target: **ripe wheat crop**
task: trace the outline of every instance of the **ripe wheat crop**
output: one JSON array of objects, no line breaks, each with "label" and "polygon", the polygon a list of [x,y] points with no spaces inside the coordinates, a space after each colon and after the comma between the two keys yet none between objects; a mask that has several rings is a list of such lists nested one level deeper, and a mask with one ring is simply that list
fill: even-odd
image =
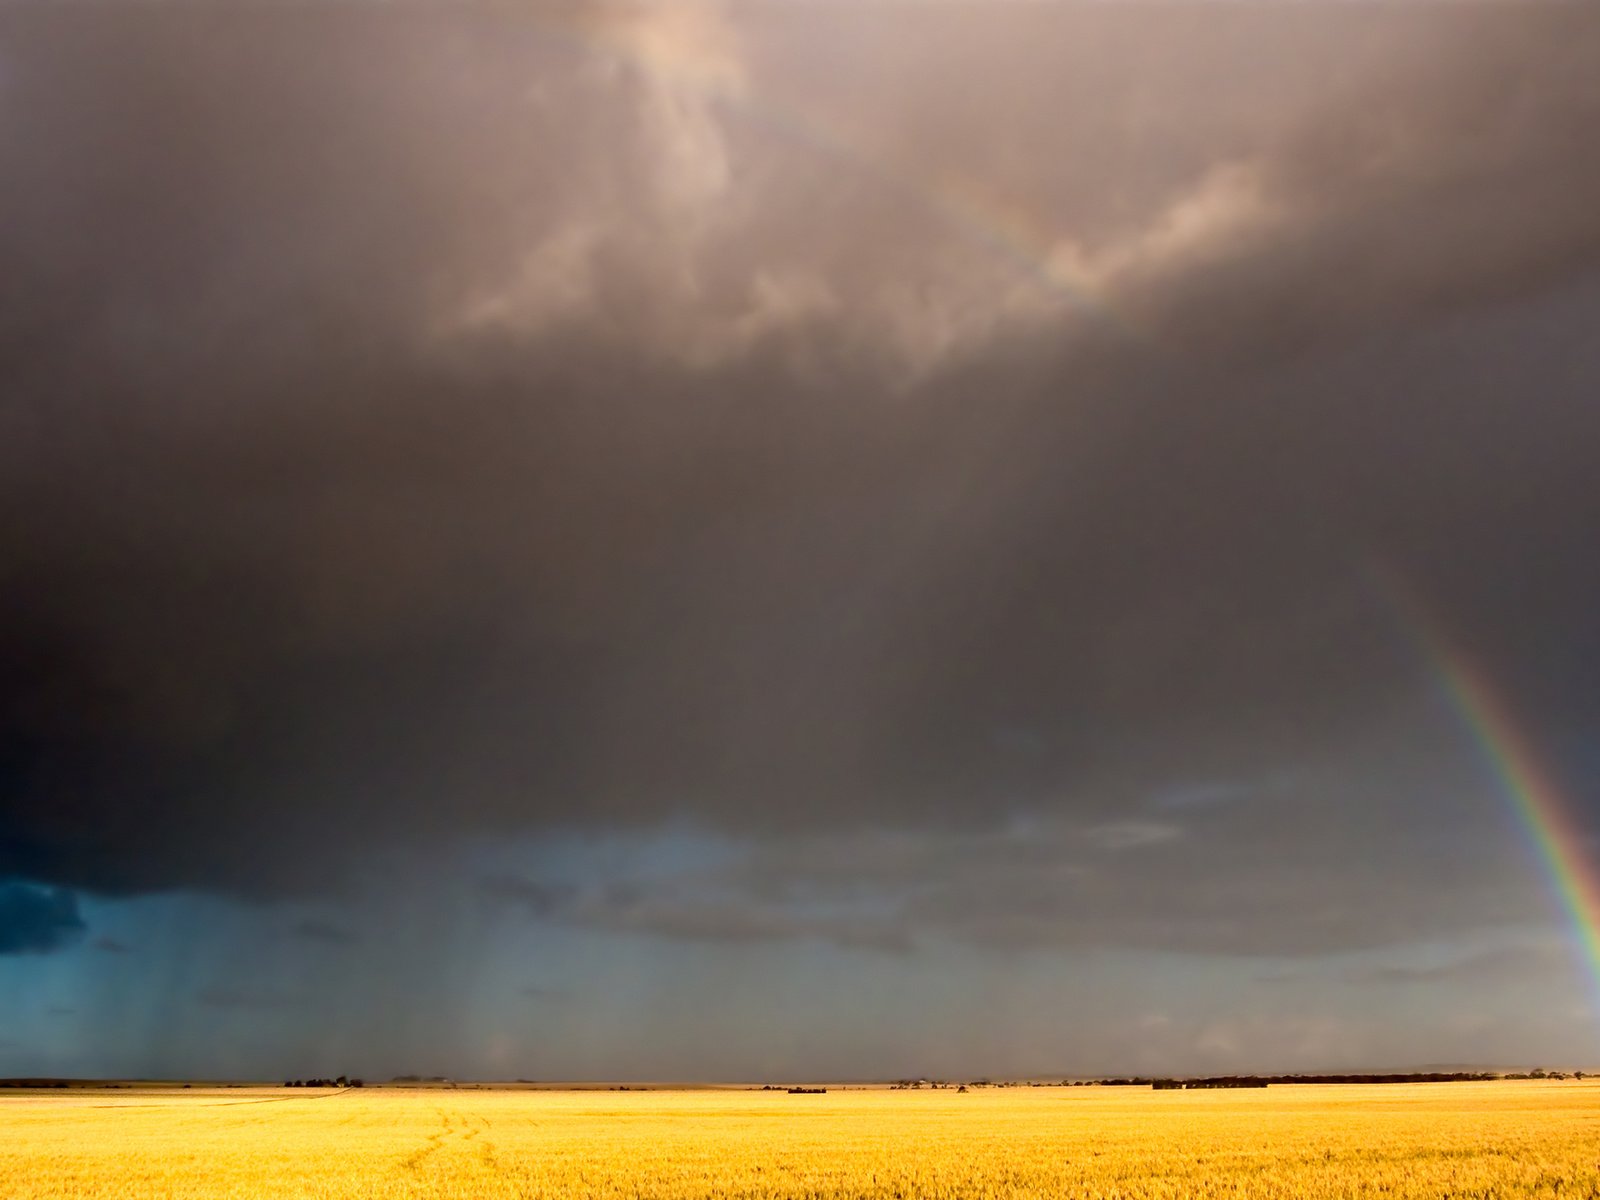
[{"label": "ripe wheat crop", "polygon": [[1236,1092],[1160,1092],[1115,1088],[1024,1088],[966,1093],[841,1090],[806,1096],[736,1090],[654,1091],[366,1090],[329,1094],[288,1091],[66,1091],[0,1096],[0,1194],[8,1200],[171,1197],[186,1200],[459,1198],[920,1197],[1306,1197],[1600,1197],[1600,1086],[1590,1082],[1507,1083],[1288,1087]]}]

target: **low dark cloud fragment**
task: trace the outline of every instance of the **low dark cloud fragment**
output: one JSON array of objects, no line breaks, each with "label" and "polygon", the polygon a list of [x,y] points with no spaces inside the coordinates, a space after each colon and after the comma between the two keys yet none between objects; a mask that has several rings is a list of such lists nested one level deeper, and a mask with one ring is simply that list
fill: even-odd
[{"label": "low dark cloud fragment", "polygon": [[635,934],[671,940],[731,945],[815,941],[850,949],[904,954],[914,948],[913,932],[896,918],[850,913],[834,915],[803,912],[785,907],[751,905],[746,897],[724,895],[698,896],[689,891],[605,888],[575,905],[564,917],[581,928],[617,934]]},{"label": "low dark cloud fragment", "polygon": [[730,944],[748,944],[813,940],[850,948],[902,952],[913,948],[909,932],[895,920],[849,912],[834,914],[801,911],[793,906],[764,902],[721,872],[690,874],[662,880],[613,880],[586,886],[545,884],[514,876],[495,876],[480,882],[480,891],[497,902],[510,905],[536,917],[595,932],[640,935],[678,941]]},{"label": "low dark cloud fragment", "polygon": [[217,985],[204,988],[195,994],[195,1002],[206,1008],[222,1010],[273,1011],[299,1007],[303,1002],[299,997],[280,991],[235,986]]},{"label": "low dark cloud fragment", "polygon": [[1332,981],[1360,986],[1400,986],[1446,984],[1472,985],[1490,981],[1521,978],[1542,978],[1571,964],[1573,957],[1570,947],[1549,943],[1497,946],[1436,961],[1362,964],[1340,967],[1333,970],[1315,969],[1276,972],[1256,977],[1259,983],[1286,984]]},{"label": "low dark cloud fragment", "polygon": [[299,939],[334,947],[346,947],[358,944],[363,940],[360,935],[349,929],[332,922],[311,918],[299,921],[290,927],[290,934]]},{"label": "low dark cloud fragment", "polygon": [[563,883],[548,883],[513,875],[494,875],[479,881],[479,891],[484,898],[496,904],[511,906],[525,911],[537,917],[544,917],[559,913],[569,908],[578,897],[580,891],[575,885]]},{"label": "low dark cloud fragment", "polygon": [[1387,964],[1347,970],[1339,977],[1348,982],[1379,985],[1422,985],[1440,983],[1469,983],[1547,973],[1572,960],[1570,949],[1554,946],[1524,946],[1495,948],[1437,963]]},{"label": "low dark cloud fragment", "polygon": [[51,953],[72,946],[85,934],[87,927],[80,914],[75,894],[65,889],[40,887],[16,882],[0,882],[0,955],[35,954]]},{"label": "low dark cloud fragment", "polygon": [[46,1014],[53,1017],[62,1017],[76,1015],[79,1010],[74,1007],[62,1005],[54,1005],[46,1009]]},{"label": "low dark cloud fragment", "polygon": [[109,936],[99,936],[91,944],[93,949],[100,952],[112,954],[126,954],[132,952],[132,947],[121,941]]}]

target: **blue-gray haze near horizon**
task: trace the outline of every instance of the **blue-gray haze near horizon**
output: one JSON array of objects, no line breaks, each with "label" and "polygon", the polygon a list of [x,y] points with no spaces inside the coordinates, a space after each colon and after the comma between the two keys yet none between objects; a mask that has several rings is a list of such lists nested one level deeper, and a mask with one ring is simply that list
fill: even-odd
[{"label": "blue-gray haze near horizon", "polygon": [[1050,4],[526,2],[266,5],[9,4],[0,20],[0,1074],[726,1078],[1600,1065],[1599,988],[1475,734],[1445,697],[1428,638],[1476,664],[1571,812],[1573,863],[1597,870],[1600,826],[1600,406],[1600,11],[1583,4]]}]

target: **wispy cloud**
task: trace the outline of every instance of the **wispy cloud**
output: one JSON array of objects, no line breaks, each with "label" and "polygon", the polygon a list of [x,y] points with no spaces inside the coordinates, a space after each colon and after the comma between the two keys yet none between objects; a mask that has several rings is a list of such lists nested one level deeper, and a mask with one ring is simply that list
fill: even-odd
[{"label": "wispy cloud", "polygon": [[1096,825],[1085,832],[1085,839],[1096,847],[1108,850],[1130,850],[1169,842],[1183,837],[1185,832],[1182,826],[1171,822],[1125,820]]},{"label": "wispy cloud", "polygon": [[1180,811],[1192,809],[1202,809],[1246,799],[1252,795],[1255,789],[1245,785],[1219,782],[1194,784],[1163,789],[1155,793],[1149,801],[1150,807],[1164,811]]}]

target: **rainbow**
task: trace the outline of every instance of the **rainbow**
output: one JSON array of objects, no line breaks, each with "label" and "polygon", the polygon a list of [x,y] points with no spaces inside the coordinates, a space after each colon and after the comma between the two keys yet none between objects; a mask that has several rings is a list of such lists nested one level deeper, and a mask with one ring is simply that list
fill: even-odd
[{"label": "rainbow", "polygon": [[1425,656],[1432,675],[1446,701],[1470,733],[1486,765],[1490,768],[1538,860],[1548,887],[1568,926],[1600,1012],[1600,867],[1584,849],[1585,838],[1557,779],[1542,763],[1536,747],[1485,670],[1457,643],[1451,641],[1394,569],[1376,564],[1373,572],[1386,599],[1406,618],[1406,626]]},{"label": "rainbow", "polygon": [[1014,274],[1106,326],[1126,340],[1146,341],[1129,316],[1117,310],[1086,274],[1068,265],[1055,237],[1023,209],[979,190],[970,180],[936,178],[865,155],[846,135],[815,115],[761,101],[703,57],[667,41],[633,38],[603,19],[538,12],[531,6],[515,11],[527,25],[548,38],[585,52],[600,54],[628,64],[656,80],[695,92],[747,122],[839,165],[926,214],[974,248],[1007,265]]}]

